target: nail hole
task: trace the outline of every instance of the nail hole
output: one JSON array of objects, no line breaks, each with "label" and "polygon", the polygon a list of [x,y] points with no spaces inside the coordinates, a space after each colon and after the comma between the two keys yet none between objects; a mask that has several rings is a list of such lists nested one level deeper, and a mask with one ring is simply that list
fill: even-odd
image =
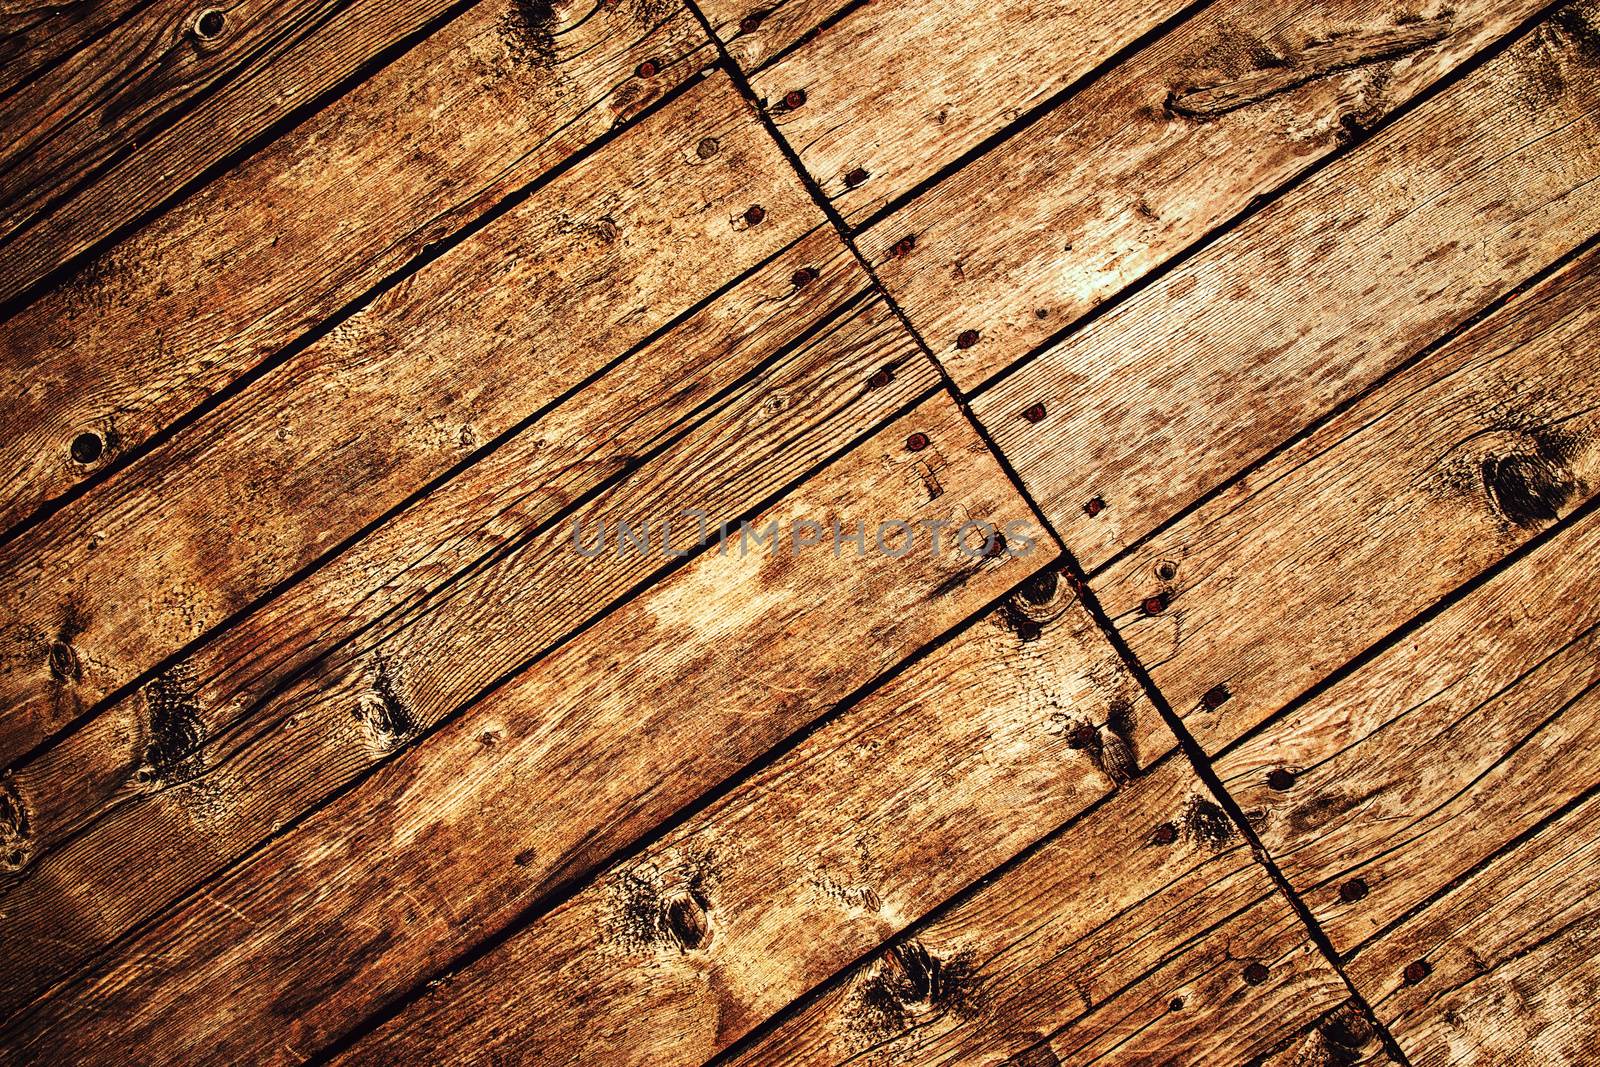
[{"label": "nail hole", "polygon": [[1202,708],[1207,711],[1214,711],[1231,699],[1231,693],[1225,684],[1219,684],[1206,692],[1201,699]]},{"label": "nail hole", "polygon": [[213,8],[201,12],[195,21],[195,31],[198,37],[204,40],[213,40],[221,35],[226,25],[226,16],[221,10]]},{"label": "nail hole", "polygon": [[1169,560],[1162,560],[1157,563],[1154,568],[1156,576],[1163,581],[1171,581],[1176,578],[1178,571],[1178,566],[1176,562]]},{"label": "nail hole", "polygon": [[1297,775],[1291,770],[1284,768],[1277,768],[1268,773],[1266,781],[1269,787],[1277,791],[1287,791],[1293,788],[1297,781]]},{"label": "nail hole", "polygon": [[1106,506],[1102,498],[1097,496],[1087,501],[1084,505],[1083,509],[1086,515],[1092,518],[1096,516],[1104,510]]},{"label": "nail hole", "polygon": [[1168,1006],[1170,1011],[1174,1012],[1181,1011],[1184,1007],[1184,1001],[1182,997],[1173,997]]},{"label": "nail hole", "polygon": [[1243,973],[1244,980],[1251,985],[1259,985],[1266,981],[1270,974],[1268,966],[1258,961],[1248,964]]},{"label": "nail hole", "polygon": [[758,204],[756,205],[751,205],[744,214],[744,218],[747,224],[751,226],[759,225],[763,221],[766,216],[764,208]]},{"label": "nail hole", "polygon": [[102,438],[98,434],[91,432],[85,432],[76,436],[71,443],[70,448],[71,457],[77,462],[86,465],[96,462],[103,454],[104,446]]},{"label": "nail hole", "polygon": [[1034,313],[1037,319],[1042,320],[1046,319],[1048,317],[1049,313],[1048,309],[1044,308],[1037,308]]}]

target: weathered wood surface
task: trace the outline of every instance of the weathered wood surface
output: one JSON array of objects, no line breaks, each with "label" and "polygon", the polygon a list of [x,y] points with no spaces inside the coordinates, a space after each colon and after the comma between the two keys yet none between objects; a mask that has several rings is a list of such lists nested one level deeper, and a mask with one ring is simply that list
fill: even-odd
[{"label": "weathered wood surface", "polygon": [[1261,839],[1349,963],[1349,972],[1416,1063],[1581,1063],[1600,1030],[1591,1006],[1594,956],[1593,885],[1600,877],[1592,812],[1600,777],[1600,574],[1600,515],[1589,512],[1375,658],[1226,755],[1217,765],[1229,789],[1258,818]]},{"label": "weathered wood surface", "polygon": [[1398,121],[1119,306],[976,397],[973,408],[1078,559],[1093,570],[1340,402],[1347,400],[1600,228],[1600,54],[1595,3],[1564,7],[1490,62]]},{"label": "weathered wood surface", "polygon": [[[24,1055],[47,1049],[62,1058],[89,1063],[130,1044],[158,1055],[201,1049],[218,1059],[279,1062],[308,1055],[569,880],[582,878],[684,805],[1009,588],[1052,553],[978,559],[923,550],[896,558],[821,548],[795,554],[709,550],[506,684],[188,900],[126,944],[95,978],[15,1016],[5,1035]],[[825,468],[756,520],[810,518],[820,523],[1028,518],[1025,507],[952,401],[938,394]],[[831,606],[829,626],[815,625],[818,598]],[[218,989],[229,990],[226,1011],[214,1010]],[[926,448],[908,450],[912,434],[926,434]],[[352,720],[351,745],[369,743]]]},{"label": "weathered wood surface", "polygon": [[[679,516],[674,551],[693,544],[696,523],[684,509],[704,510],[708,526],[740,516],[867,427],[934,387],[938,377],[881,301],[863,301],[866,277],[832,232],[821,232],[786,253],[682,326],[670,332],[337,560],[18,770],[10,787],[28,814],[24,879],[0,896],[1,932],[15,945],[0,1007],[25,1002],[298,816],[540,654],[670,563],[656,551],[584,557],[575,551],[571,523],[628,520],[637,529]],[[867,380],[888,364],[894,380],[874,389]],[[791,278],[807,268],[819,277],[798,291]],[[366,715],[376,692],[387,716]]]},{"label": "weathered wood surface", "polygon": [[[258,598],[527,417],[555,401],[732,279],[811,229],[822,218],[724,76],[700,85],[353,315],[285,364],[154,452],[0,550],[0,616],[10,619],[0,686],[0,754],[12,761],[93,703]],[[719,147],[702,158],[700,146],[713,140]]]},{"label": "weathered wood surface", "polygon": [[1174,756],[1067,826],[1042,847],[824,989],[729,1061],[735,1063],[1021,1063],[1026,1064],[1147,1063],[1174,1049],[1185,1063],[1244,1062],[1338,1005],[1348,993],[1340,978],[1308,942],[1306,932],[1222,811],[1207,796],[1184,759]]},{"label": "weathered wood surface", "polygon": [[[700,1065],[798,997],[1106,795],[1140,765],[1155,761],[1174,746],[1172,736],[1065,581],[1047,569],[985,617],[647,850],[617,863],[566,904],[450,980],[352,1050],[349,1060],[373,1063],[471,1061],[539,1046],[547,1062]],[[1131,753],[1131,766],[1105,751]]]},{"label": "weathered wood surface", "polygon": [[1600,1017],[1593,992],[1600,979],[1600,923],[1595,906],[1600,897],[1600,849],[1595,830],[1600,801],[1591,796],[1514,849],[1508,850],[1350,963],[1350,969],[1374,1000],[1415,1067],[1455,1067],[1462,1064],[1583,1064],[1592,1062],[1600,1035]]},{"label": "weathered wood surface", "polygon": [[1041,5],[1028,0],[958,0],[932,5],[916,0],[875,0],[856,9],[824,33],[758,73],[751,81],[783,136],[844,217],[855,225],[1081,77],[1116,51],[1186,6],[1179,0],[1143,4],[1122,0],[1097,5]]},{"label": "weathered wood surface", "polygon": [[0,95],[9,94],[94,38],[141,5],[145,0],[22,0],[0,9]]},{"label": "weathered wood surface", "polygon": [[1127,642],[1201,744],[1212,752],[1237,738],[1376,641],[1600,492],[1600,253],[1591,251],[1414,365],[1133,552],[1095,581],[1094,588]]},{"label": "weathered wood surface", "polygon": [[736,64],[747,74],[753,73],[808,34],[870,0],[701,0],[697,5]]},{"label": "weathered wood surface", "polygon": [[[1291,178],[1307,170],[1542,7],[1539,3],[1458,2],[1448,14],[1417,20],[1416,9],[1377,0],[1308,0],[1288,6],[1266,0],[1236,0],[1212,5],[1100,78],[1037,122],[868,229],[858,241],[889,291],[964,391],[974,389]],[[963,348],[957,340],[970,329],[977,341]]]},{"label": "weathered wood surface", "polygon": [[[9,296],[154,206],[302,105],[310,104],[453,8],[449,0],[337,3],[326,0],[263,0],[212,7],[183,0],[156,0],[7,100],[0,101],[0,125],[19,132],[1,165],[0,296]],[[536,81],[534,112],[554,108],[558,126],[580,117],[586,127],[602,129],[613,115],[594,105],[605,99],[626,111],[658,90],[651,79],[633,76],[638,63],[653,57],[662,68],[704,40],[687,11],[652,0],[602,4],[592,0],[486,0],[466,16],[469,22],[494,25],[491,34],[447,61],[458,75],[412,66],[404,86],[424,115],[446,101],[488,90],[522,94],[518,81]],[[487,87],[497,69],[519,65],[523,74]],[[479,121],[470,132],[480,138],[497,131],[496,125]],[[368,136],[383,123],[377,116],[364,122]],[[324,166],[338,167],[337,155],[321,156]],[[501,97],[500,110],[520,110]]]},{"label": "weathered wood surface", "polygon": [[[9,400],[0,413],[0,460],[11,475],[0,505],[0,526],[9,527],[108,465],[336,312],[424,250],[450,237],[492,205],[652,102],[712,56],[689,14],[641,24],[632,5],[609,7],[552,26],[545,46],[509,0],[488,0],[450,23],[352,91],[91,261],[59,289],[43,295],[0,326],[0,388]],[[166,189],[150,176],[116,170],[77,200],[0,250],[0,289],[10,290],[39,263],[61,258],[47,248],[57,225],[72,250],[131,217]],[[228,123],[209,113],[175,129],[176,148],[158,147],[164,168],[198,173],[221,152],[206,152]],[[294,68],[276,64],[267,71],[291,96],[306,79]],[[638,76],[637,67],[652,58],[661,69],[650,77]],[[82,207],[88,230],[71,220]]]}]

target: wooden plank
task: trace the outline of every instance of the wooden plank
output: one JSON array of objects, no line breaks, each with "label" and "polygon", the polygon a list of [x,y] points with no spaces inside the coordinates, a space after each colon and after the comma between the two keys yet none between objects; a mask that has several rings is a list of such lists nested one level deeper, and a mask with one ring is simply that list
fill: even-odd
[{"label": "wooden plank", "polygon": [[1126,640],[1203,747],[1213,752],[1239,737],[1376,641],[1580,505],[1600,484],[1600,304],[1600,252],[1590,252],[1413,366],[1109,568],[1093,585]]},{"label": "wooden plank", "polygon": [[[0,550],[0,618],[10,619],[1,684],[0,753],[12,761],[106,694],[240,610],[525,418],[552,403],[748,267],[761,262],[821,221],[793,174],[723,75],[686,94],[375,301],[169,443]],[[51,669],[53,643],[66,644],[72,670]],[[706,160],[696,153],[708,138],[721,146]]]},{"label": "wooden plank", "polygon": [[[0,410],[0,460],[13,475],[0,502],[0,526],[9,527],[119,458],[365,292],[423,251],[449,238],[491,206],[677,85],[712,55],[687,12],[642,29],[626,3],[584,16],[573,8],[553,27],[550,47],[505,11],[504,1],[477,5],[333,103],[88,263],[60,288],[45,294],[0,325],[0,386],[10,402]],[[0,288],[8,292],[143,211],[244,137],[217,104],[145,147],[171,179],[155,180],[140,157],[111,172],[79,198],[0,249]],[[283,62],[268,68],[271,100],[294,99],[317,78]],[[635,69],[653,57],[661,72],[644,79]]]},{"label": "wooden plank", "polygon": [[[680,518],[676,549],[693,541],[695,507],[713,524],[740,515],[856,434],[935,386],[938,376],[881,301],[863,299],[868,279],[832,231],[824,229],[768,266],[318,572],[20,768],[11,778],[12,794],[27,813],[26,878],[0,895],[8,935],[17,942],[0,1006],[11,1009],[35,995],[260,843],[264,838],[454,712],[670,564],[656,551],[579,555],[570,524]],[[353,730],[351,713],[367,707],[374,691],[404,694],[384,729]],[[867,380],[887,364],[896,367],[891,383],[868,388]],[[819,277],[799,290],[791,279],[807,268]]]},{"label": "wooden plank", "polygon": [[[0,163],[0,269],[0,295],[9,297],[75,254],[161,203],[187,183],[299,108],[312,103],[457,6],[447,0],[338,3],[333,0],[242,0],[224,8],[177,0],[156,0],[0,104],[0,126],[18,133]],[[476,94],[497,79],[502,93],[518,81],[537,80],[537,93],[561,112],[556,127],[581,116],[591,129],[603,129],[616,112],[594,106],[605,99],[620,111],[655,93],[654,78],[634,77],[634,68],[654,54],[638,47],[644,39],[682,56],[704,41],[688,14],[649,0],[602,6],[594,2],[489,0],[471,18],[481,27],[471,52],[446,61],[460,73],[447,81],[435,70],[402,83],[418,108],[433,110],[445,98]],[[495,79],[496,69],[523,66],[521,77]],[[480,139],[496,128],[487,123],[468,135]],[[563,84],[568,73],[582,89]]]},{"label": "wooden plank", "polygon": [[[1064,580],[1048,569],[995,610],[647,850],[615,864],[576,897],[450,980],[354,1048],[348,1059],[359,1062],[465,1062],[537,1046],[546,1062],[667,1065],[704,1063],[795,999],[1118,787],[1105,765],[1104,744],[1130,747],[1135,769],[1172,749],[1174,739]],[[1078,732],[1083,730],[1102,743],[1099,756]]]},{"label": "wooden plank", "polygon": [[984,141],[1186,5],[1177,0],[1141,4],[1119,0],[1106,6],[1042,5],[1025,0],[953,0],[935,6],[913,0],[875,0],[856,9],[824,33],[757,74],[751,81],[784,137],[843,216],[854,225]]},{"label": "wooden plank", "polygon": [[1509,850],[1351,962],[1351,971],[1379,1002],[1377,1007],[1416,1067],[1448,1067],[1461,1063],[1581,1064],[1591,1062],[1600,1036],[1600,1021],[1592,992],[1600,975],[1600,948],[1595,901],[1600,898],[1600,847],[1594,828],[1600,813],[1600,800],[1590,798],[1513,850]]},{"label": "wooden plank", "polygon": [[1217,765],[1230,790],[1248,810],[1259,811],[1261,838],[1342,954],[1354,954],[1428,900],[1435,891],[1474,870],[1519,834],[1593,789],[1600,780],[1600,762],[1591,752],[1600,727],[1595,688],[1600,682],[1600,579],[1589,564],[1600,547],[1600,520],[1591,513],[1352,673],[1229,753]]},{"label": "wooden plank", "polygon": [[774,57],[829,20],[837,19],[848,10],[869,0],[703,0],[697,4],[737,65],[747,74],[755,72]]},{"label": "wooden plank", "polygon": [[1543,21],[1500,56],[1395,123],[1184,263],[976,398],[973,407],[1081,563],[1093,570],[1334,406],[1356,394],[1600,227],[1600,168],[1595,111],[1600,99],[1587,20],[1600,18],[1589,0]]},{"label": "wooden plank", "polygon": [[1219,808],[1213,806],[1182,757],[1173,757],[1123,789],[1023,860],[828,986],[728,1060],[732,1063],[988,1063],[1051,1064],[1246,1061],[1340,1004],[1348,992]]},{"label": "wooden plank", "polygon": [[[896,559],[875,551],[705,552],[388,763],[359,788],[344,794],[133,938],[94,980],[15,1015],[5,1037],[25,1053],[46,1048],[69,1060],[103,1046],[110,1032],[157,1055],[202,1047],[221,1059],[275,1062],[307,1055],[570,879],[581,878],[682,806],[1019,581],[1051,550],[974,560],[950,551],[930,552],[924,547]],[[824,524],[1026,519],[1025,507],[953,402],[941,392],[847,453],[754,520],[755,528],[805,517]],[[829,627],[814,625],[818,598],[833,606]],[[358,724],[349,731],[352,749],[368,745]],[[926,434],[927,448],[907,450],[911,434]],[[225,1002],[202,993],[227,988]]]},{"label": "wooden plank", "polygon": [[144,0],[80,0],[76,2],[60,3],[47,1],[42,3],[17,3],[0,12],[0,94],[9,94],[100,34],[141,5]]},{"label": "wooden plank", "polygon": [[[1322,160],[1543,6],[1538,3],[1463,2],[1430,19],[1376,0],[1305,0],[1287,5],[1258,0],[1215,3],[1064,102],[1034,124],[868,229],[858,241],[883,282],[962,389],[972,390],[1242,211],[1249,204]],[[957,339],[976,330],[977,342],[962,348]]]}]

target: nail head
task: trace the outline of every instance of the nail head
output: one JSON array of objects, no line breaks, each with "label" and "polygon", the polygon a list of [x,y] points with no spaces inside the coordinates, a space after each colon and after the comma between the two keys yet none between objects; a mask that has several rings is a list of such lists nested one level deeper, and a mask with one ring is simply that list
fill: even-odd
[{"label": "nail head", "polygon": [[906,448],[913,452],[917,452],[927,448],[930,443],[929,437],[925,433],[917,432],[910,435],[906,441]]},{"label": "nail head", "polygon": [[963,350],[972,348],[978,343],[980,336],[978,331],[969,329],[962,332],[958,335],[956,342],[958,348]]}]

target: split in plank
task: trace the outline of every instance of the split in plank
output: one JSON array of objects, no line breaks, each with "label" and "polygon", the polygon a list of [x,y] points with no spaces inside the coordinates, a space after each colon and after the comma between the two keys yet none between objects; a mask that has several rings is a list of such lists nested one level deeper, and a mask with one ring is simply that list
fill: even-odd
[{"label": "split in plank", "polygon": [[[808,238],[326,566],[18,768],[9,783],[27,818],[23,879],[0,894],[13,951],[0,1006],[10,1011],[38,994],[386,757],[436,726],[667,567],[660,527],[676,518],[675,553],[693,543],[698,509],[709,527],[738,518],[860,433],[935,387],[938,376],[881,300],[864,297],[868,280],[831,229]],[[623,521],[656,534],[650,551],[612,548],[594,557],[576,550],[573,531]],[[792,279],[802,271],[817,275],[797,290]]]},{"label": "split in plank", "polygon": [[1212,752],[1235,740],[1380,639],[1569,513],[1600,486],[1600,251],[1590,251],[1404,371],[1113,565],[1094,582],[1096,593],[1136,656],[1202,746]]},{"label": "split in plank", "polygon": [[[1054,552],[1042,537],[1028,559],[918,550],[899,558],[825,547],[791,553],[708,550],[506,683],[213,882],[123,945],[97,975],[14,1016],[6,1039],[82,1062],[128,1041],[155,1051],[206,1048],[220,1058],[270,1063],[326,1044],[567,884],[581,881],[665,819],[1002,594]],[[752,521],[808,519],[820,522],[1027,520],[1026,507],[954,403],[941,392],[843,455]],[[833,608],[829,626],[814,625],[818,598]],[[908,450],[911,435],[924,435],[926,447]],[[204,991],[228,988],[223,1004]]]},{"label": "split in plank", "polygon": [[[0,616],[10,618],[0,677],[0,758],[14,760],[106,696],[310,565],[526,419],[552,405],[750,267],[760,263],[823,220],[725,76],[700,84],[367,305],[163,446],[0,549]],[[63,676],[58,661],[65,655],[75,667]]]},{"label": "split in plank", "polygon": [[1472,0],[1429,18],[1381,0],[1303,0],[1288,7],[1272,0],[1228,0],[1215,3],[1069,98],[1035,123],[866,230],[858,242],[887,289],[963,390],[971,391],[1268,194],[1337,150],[1544,6],[1531,0],[1512,3]]},{"label": "split in plank", "polygon": [[859,7],[817,37],[757,74],[751,81],[786,141],[847,221],[857,224],[1081,77],[1120,48],[1186,7],[1181,0],[1141,3],[1119,0],[1097,5],[1042,5],[1030,0],[953,0],[933,5],[917,0],[874,0]]},{"label": "split in plank", "polygon": [[1558,10],[1488,63],[1421,105],[1140,292],[977,396],[972,406],[1078,560],[1091,572],[1337,406],[1359,393],[1600,229],[1600,53],[1594,46],[1600,7],[1587,0]]},{"label": "split in plank", "polygon": [[[10,400],[0,415],[0,460],[11,475],[0,503],[0,527],[10,527],[108,467],[423,254],[446,243],[488,210],[649,104],[713,56],[688,13],[640,29],[626,4],[553,28],[548,52],[533,47],[509,0],[494,0],[470,9],[349,93],[87,263],[59,288],[46,292],[0,325],[0,389]],[[147,175],[116,173],[91,189],[90,216],[103,219],[164,187]],[[26,247],[58,223],[47,221],[0,250],[0,278],[8,277],[7,256],[28,267],[56,254]],[[181,126],[182,152],[200,152],[210,141]],[[67,237],[74,250],[98,237],[72,223]],[[299,74],[275,64],[268,73],[299,85]],[[645,79],[636,68],[652,58],[661,70]],[[70,205],[54,216],[63,227],[77,208]],[[192,163],[195,173],[214,160],[214,152]],[[221,119],[202,116],[210,137]],[[163,149],[163,167],[180,165]],[[702,162],[692,151],[682,166]]]},{"label": "split in plank", "polygon": [[1087,612],[1055,571],[1046,569],[992,611],[647,850],[619,862],[565,904],[442,985],[350,1051],[348,1060],[371,1063],[472,1061],[537,1045],[548,1062],[698,1066],[816,985],[1077,814],[1172,748],[1173,738]]}]

